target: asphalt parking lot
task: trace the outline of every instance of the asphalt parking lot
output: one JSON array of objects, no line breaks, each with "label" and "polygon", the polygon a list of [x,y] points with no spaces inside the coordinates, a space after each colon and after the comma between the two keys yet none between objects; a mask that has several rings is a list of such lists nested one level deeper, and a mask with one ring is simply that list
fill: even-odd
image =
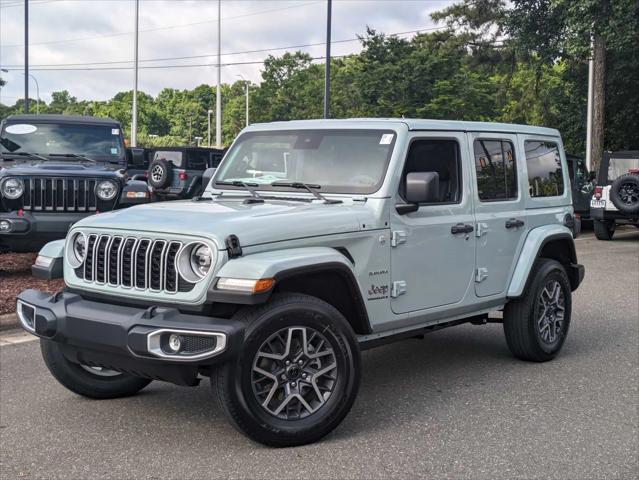
[{"label": "asphalt parking lot", "polygon": [[577,239],[579,260],[587,266],[586,280],[574,297],[572,327],[562,354],[553,362],[539,365],[517,361],[509,354],[500,325],[462,326],[429,334],[424,340],[409,340],[363,353],[364,374],[359,397],[346,421],[334,433],[318,444],[292,449],[271,449],[253,443],[232,429],[213,402],[208,381],[192,390],[155,382],[134,398],[106,401],[90,401],[66,391],[46,371],[35,341],[0,346],[0,478],[386,478],[390,477],[493,478],[637,478],[639,474],[638,406],[639,402],[639,231],[625,230],[611,242],[599,242],[589,234]]}]

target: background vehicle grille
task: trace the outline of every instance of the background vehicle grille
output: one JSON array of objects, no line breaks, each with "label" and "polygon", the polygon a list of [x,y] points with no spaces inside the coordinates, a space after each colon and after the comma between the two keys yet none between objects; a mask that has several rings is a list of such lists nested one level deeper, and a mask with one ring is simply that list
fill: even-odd
[{"label": "background vehicle grille", "polygon": [[24,210],[43,211],[64,211],[71,212],[96,211],[98,199],[95,194],[95,187],[99,179],[93,178],[32,178],[24,178],[25,190],[23,197],[23,206]]},{"label": "background vehicle grille", "polygon": [[166,292],[170,293],[190,291],[195,285],[181,278],[177,271],[177,255],[182,246],[182,242],[159,239],[153,240],[119,236],[91,234],[87,236],[87,250],[85,262],[80,268],[76,269],[76,274],[86,281],[102,285],[120,286],[158,292]]}]

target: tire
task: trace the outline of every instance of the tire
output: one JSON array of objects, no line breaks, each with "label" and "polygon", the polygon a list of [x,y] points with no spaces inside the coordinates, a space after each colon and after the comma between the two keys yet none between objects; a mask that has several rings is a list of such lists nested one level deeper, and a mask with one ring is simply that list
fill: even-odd
[{"label": "tire", "polygon": [[[571,315],[571,289],[569,279],[563,266],[553,259],[539,258],[533,267],[529,281],[522,297],[509,301],[504,310],[504,330],[507,343],[510,350],[515,357],[526,361],[543,362],[553,359],[561,349],[565,341],[570,323]],[[557,301],[555,305],[551,305],[552,294],[556,292],[555,288],[560,288],[560,293],[555,295]],[[548,316],[541,317],[544,311],[548,312]],[[543,303],[549,304],[544,308]]]},{"label": "tire", "polygon": [[[262,306],[243,309],[235,317],[246,324],[243,348],[240,356],[217,368],[211,378],[212,387],[226,416],[238,430],[257,442],[274,447],[285,447],[303,445],[317,441],[337,427],[351,409],[358,391],[360,379],[360,351],[352,328],[338,310],[320,299],[305,294],[278,294]],[[280,360],[262,356],[263,353],[280,356]],[[287,356],[286,343],[292,345]]]},{"label": "tire", "polygon": [[156,159],[151,162],[148,172],[148,182],[154,189],[162,189],[167,187],[171,184],[173,176],[173,164],[167,160],[162,158],[160,159]]},{"label": "tire", "polygon": [[639,214],[639,175],[634,173],[629,173],[619,177],[615,180],[613,182],[610,189],[610,199],[617,209],[622,213],[630,215]]},{"label": "tire", "polygon": [[40,343],[42,355],[46,365],[54,377],[65,387],[73,392],[83,396],[95,399],[108,399],[126,397],[137,393],[149,384],[151,380],[109,370],[103,370],[77,364],[70,361],[65,357],[58,343],[41,338]]},{"label": "tire", "polygon": [[607,221],[593,220],[595,236],[599,240],[610,241],[613,237],[616,227],[615,221]]}]

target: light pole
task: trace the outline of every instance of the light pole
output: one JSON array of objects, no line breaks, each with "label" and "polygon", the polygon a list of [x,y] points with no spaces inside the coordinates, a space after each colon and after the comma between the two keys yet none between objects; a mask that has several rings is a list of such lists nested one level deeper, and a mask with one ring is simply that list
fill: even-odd
[{"label": "light pole", "polygon": [[28,79],[29,71],[29,37],[28,32],[29,28],[28,15],[28,0],[24,0],[24,26],[25,60],[24,73],[25,77],[24,92],[24,113],[29,114],[29,77]]},{"label": "light pole", "polygon": [[332,6],[332,0],[327,0],[327,4],[326,45],[325,75],[324,107],[324,118],[329,118],[330,110],[330,72],[331,50],[331,28]]},{"label": "light pole", "polygon": [[39,84],[36,78],[33,74],[28,74],[28,77],[32,78],[34,80],[36,87],[37,100],[36,109],[36,114],[39,114],[40,94],[39,96]]},{"label": "light pole", "polygon": [[250,126],[249,125],[249,84],[250,82],[245,79],[242,75],[236,75],[244,81],[245,85],[245,95],[246,99],[245,112],[246,127]]},{"label": "light pole", "polygon": [[139,0],[135,0],[135,22],[134,45],[134,84],[132,106],[131,140],[131,147],[137,147],[137,111],[138,107],[137,103],[138,83],[138,48],[139,26]]},{"label": "light pole", "polygon": [[195,136],[194,138],[196,141],[196,146],[199,147],[200,147],[201,141],[204,138],[200,136]]},{"label": "light pole", "polygon": [[207,146],[210,147],[211,145],[211,116],[214,112],[213,110],[209,109],[207,113],[208,124],[207,133]]},{"label": "light pole", "polygon": [[221,100],[221,0],[218,0],[218,34],[217,67],[217,77],[216,100],[216,148],[222,148],[222,134],[221,127],[222,115],[221,108],[222,110]]}]

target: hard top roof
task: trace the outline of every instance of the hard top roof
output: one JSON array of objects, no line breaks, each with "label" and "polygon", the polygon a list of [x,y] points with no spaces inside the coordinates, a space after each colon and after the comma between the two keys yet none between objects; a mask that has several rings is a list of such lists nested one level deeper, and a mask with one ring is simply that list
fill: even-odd
[{"label": "hard top roof", "polygon": [[27,114],[21,114],[19,115],[10,115],[4,120],[12,122],[23,122],[27,123],[32,122],[67,123],[86,123],[104,125],[114,125],[119,126],[119,122],[115,120],[107,118],[87,116],[73,115],[49,114],[41,114],[37,115]]},{"label": "hard top roof", "polygon": [[516,124],[503,123],[443,120],[400,118],[352,118],[350,119],[326,119],[282,121],[250,125],[249,129],[266,130],[270,128],[282,129],[311,128],[348,128],[349,125],[358,128],[382,128],[392,125],[405,124],[409,130],[452,131],[493,132],[531,134],[551,136],[559,136],[558,130],[544,127]]}]

